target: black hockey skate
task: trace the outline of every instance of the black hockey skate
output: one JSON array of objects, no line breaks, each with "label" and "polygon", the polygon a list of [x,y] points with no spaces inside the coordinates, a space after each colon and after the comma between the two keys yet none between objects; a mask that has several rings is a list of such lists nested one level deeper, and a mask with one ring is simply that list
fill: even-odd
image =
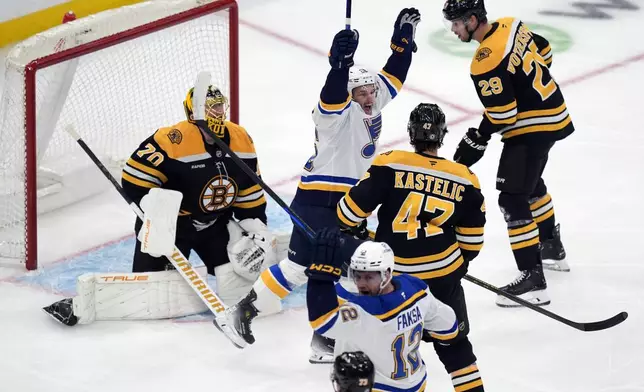
[{"label": "black hockey skate", "polygon": [[255,341],[251,328],[251,322],[257,316],[259,312],[252,303],[258,298],[253,288],[248,295],[235,305],[227,309],[222,316],[217,316],[213,322],[218,329],[227,336],[236,347],[243,348],[248,344],[253,344]]},{"label": "black hockey skate", "polygon": [[78,322],[78,318],[74,315],[73,310],[73,302],[72,298],[67,298],[56,302],[48,306],[43,308],[46,313],[51,316],[56,320],[65,325],[70,326],[75,326]]},{"label": "black hockey skate", "polygon": [[310,363],[315,364],[328,364],[334,362],[334,355],[335,339],[328,338],[314,332],[311,343],[311,354],[309,360]]},{"label": "black hockey skate", "polygon": [[566,257],[566,253],[561,241],[560,232],[560,225],[558,224],[552,229],[552,237],[546,240],[541,243],[541,255],[543,262],[543,268],[556,271],[569,272],[570,268],[565,259]]},{"label": "black hockey skate", "polygon": [[[546,291],[547,286],[543,272],[540,266],[534,269],[521,271],[521,273],[514,281],[507,285],[500,288],[504,292],[511,294],[538,306],[543,306],[551,303]],[[521,307],[519,304],[499,295],[496,300],[496,304],[501,307]]]}]

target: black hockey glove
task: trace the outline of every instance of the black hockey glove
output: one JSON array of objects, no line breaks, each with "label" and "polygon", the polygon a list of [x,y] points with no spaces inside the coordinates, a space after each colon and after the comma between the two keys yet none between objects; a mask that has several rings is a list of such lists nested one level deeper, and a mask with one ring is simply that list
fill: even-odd
[{"label": "black hockey glove", "polygon": [[421,19],[420,12],[414,8],[404,8],[399,14],[396,20],[390,46],[394,53],[408,53],[411,51],[415,53],[417,50],[416,42],[414,41],[415,37],[416,28]]},{"label": "black hockey glove", "polygon": [[482,158],[487,147],[487,143],[491,137],[489,136],[479,135],[477,128],[469,128],[468,130],[459,144],[454,155],[454,161],[462,164],[468,167],[472,166]]},{"label": "black hockey glove", "polygon": [[329,61],[332,68],[337,69],[349,68],[354,65],[353,57],[357,48],[359,39],[359,34],[357,30],[340,30],[334,37],[329,55]]},{"label": "black hockey glove", "polygon": [[304,273],[311,279],[331,281],[335,282],[339,280],[342,274],[342,265],[346,262],[342,258],[342,254],[341,249],[345,241],[337,228],[322,228],[316,235],[313,241],[313,254],[311,263]]},{"label": "black hockey glove", "polygon": [[341,232],[347,235],[352,236],[360,240],[368,240],[370,236],[370,232],[367,228],[367,221],[365,218],[359,225],[351,227],[341,224],[340,228]]}]

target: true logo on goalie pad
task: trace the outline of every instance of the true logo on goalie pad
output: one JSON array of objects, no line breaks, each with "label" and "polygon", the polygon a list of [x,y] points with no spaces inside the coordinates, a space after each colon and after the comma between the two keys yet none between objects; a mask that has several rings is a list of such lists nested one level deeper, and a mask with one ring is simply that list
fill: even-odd
[{"label": "true logo on goalie pad", "polygon": [[104,281],[105,282],[115,282],[120,281],[124,282],[143,281],[147,281],[150,277],[147,275],[131,276],[133,275],[116,275],[114,276],[99,276],[98,278]]},{"label": "true logo on goalie pad", "polygon": [[211,179],[202,192],[201,197],[201,207],[204,212],[212,212],[226,208],[233,204],[236,198],[237,192],[237,186],[233,179],[224,175],[220,175]]}]

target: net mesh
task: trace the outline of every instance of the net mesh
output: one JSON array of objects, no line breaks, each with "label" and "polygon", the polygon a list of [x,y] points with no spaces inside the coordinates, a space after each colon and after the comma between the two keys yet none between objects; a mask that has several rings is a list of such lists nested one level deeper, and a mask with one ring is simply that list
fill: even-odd
[{"label": "net mesh", "polygon": [[[225,94],[230,94],[230,35],[228,9],[201,15],[171,27],[39,70],[36,74],[36,107],[37,185],[39,213],[69,204],[106,189],[110,185],[64,129],[71,124],[113,173],[118,173],[124,162],[139,144],[159,127],[171,125],[185,119],[183,101],[198,72],[204,70],[211,71],[213,80]],[[0,258],[17,262],[25,261],[26,215],[26,144],[35,135],[26,135],[25,67],[32,60],[78,45],[90,42],[202,5],[204,1],[182,0],[148,2],[105,12],[64,25],[40,34],[15,47],[8,56],[0,113],[0,238]]]}]

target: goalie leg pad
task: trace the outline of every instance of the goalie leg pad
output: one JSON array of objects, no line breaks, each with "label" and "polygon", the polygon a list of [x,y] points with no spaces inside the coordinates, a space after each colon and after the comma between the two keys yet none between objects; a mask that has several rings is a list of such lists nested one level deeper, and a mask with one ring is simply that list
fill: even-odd
[{"label": "goalie leg pad", "polygon": [[[149,320],[179,317],[205,312],[209,309],[194,292],[177,271],[162,271],[164,272],[128,273],[83,274],[77,280],[77,295],[73,300],[74,315],[79,318],[79,324],[87,324],[94,321],[111,320]],[[206,276],[204,268],[196,268],[201,276]]]},{"label": "goalie leg pad", "polygon": [[227,306],[232,306],[239,302],[242,298],[246,296],[253,286],[253,281],[246,279],[235,272],[232,263],[227,263],[223,265],[215,267],[216,287],[217,294]]}]

